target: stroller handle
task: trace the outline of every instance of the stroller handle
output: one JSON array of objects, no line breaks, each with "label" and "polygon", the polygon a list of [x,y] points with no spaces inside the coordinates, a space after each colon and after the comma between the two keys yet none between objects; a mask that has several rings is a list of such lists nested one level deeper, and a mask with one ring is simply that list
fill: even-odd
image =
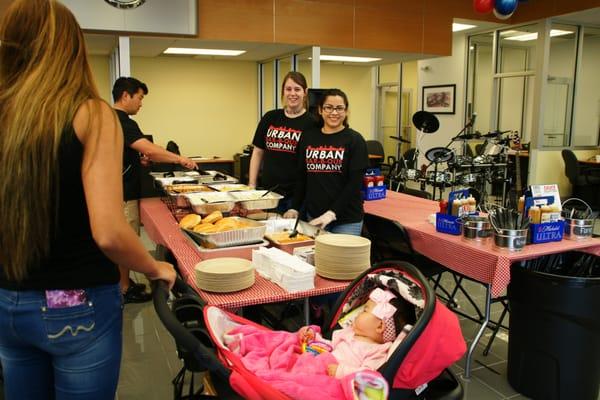
[{"label": "stroller handle", "polygon": [[[184,326],[180,322],[173,313],[168,304],[169,290],[166,282],[159,280],[151,282],[153,302],[154,308],[163,324],[175,340],[177,344],[193,354],[206,369],[216,373],[223,379],[228,380],[230,372],[217,358],[213,349],[206,346]],[[177,277],[173,288],[173,292],[186,296],[192,296],[203,308],[207,304],[179,277]]]}]

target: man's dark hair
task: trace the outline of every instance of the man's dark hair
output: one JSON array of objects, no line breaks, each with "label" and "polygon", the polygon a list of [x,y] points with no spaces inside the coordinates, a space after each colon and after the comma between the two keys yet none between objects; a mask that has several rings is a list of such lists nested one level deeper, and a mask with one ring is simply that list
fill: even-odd
[{"label": "man's dark hair", "polygon": [[148,94],[148,89],[146,84],[133,77],[119,77],[115,82],[113,86],[112,93],[113,99],[115,103],[123,96],[123,92],[127,92],[131,96],[135,95],[141,88],[144,94],[144,95]]}]

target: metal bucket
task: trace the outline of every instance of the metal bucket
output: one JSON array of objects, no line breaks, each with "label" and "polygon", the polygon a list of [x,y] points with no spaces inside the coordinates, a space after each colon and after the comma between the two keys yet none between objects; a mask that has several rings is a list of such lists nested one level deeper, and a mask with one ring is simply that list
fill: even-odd
[{"label": "metal bucket", "polygon": [[497,247],[511,251],[521,251],[525,246],[527,241],[528,229],[500,229],[494,232],[494,242]]},{"label": "metal bucket", "polygon": [[[594,218],[580,219],[574,219],[565,217],[564,238],[571,240],[585,240],[591,238],[593,233],[594,222]],[[584,201],[580,199],[576,198],[571,198],[563,202],[563,207],[570,201],[574,200],[578,201],[586,206],[589,215],[592,215],[593,212],[590,206]]]},{"label": "metal bucket", "polygon": [[575,240],[583,240],[591,238],[593,233],[594,219],[569,219],[565,219],[564,236],[566,239]]},{"label": "metal bucket", "polygon": [[488,218],[486,217],[470,216],[463,219],[463,237],[466,239],[481,242],[486,241],[492,234],[492,228]]}]

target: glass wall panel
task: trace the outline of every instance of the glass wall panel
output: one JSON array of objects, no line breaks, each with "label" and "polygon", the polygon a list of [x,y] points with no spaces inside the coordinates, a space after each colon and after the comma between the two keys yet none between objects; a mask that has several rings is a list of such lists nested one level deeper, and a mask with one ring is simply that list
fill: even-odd
[{"label": "glass wall panel", "polygon": [[263,115],[268,111],[276,107],[276,102],[274,90],[274,68],[275,62],[271,61],[269,62],[261,64],[262,70],[262,84],[261,88],[262,98],[261,111],[261,115]]},{"label": "glass wall panel", "polygon": [[538,36],[536,24],[521,27],[508,29],[499,31],[499,42],[497,64],[497,71],[500,73],[521,72],[534,70],[535,64],[535,52]]},{"label": "glass wall panel", "polygon": [[473,113],[477,114],[473,130],[485,133],[491,130],[490,122],[491,120],[493,79],[492,56],[493,33],[483,33],[485,34],[476,35],[469,37],[469,47],[467,87],[468,87],[467,96],[466,121],[470,118]]},{"label": "glass wall panel", "polygon": [[312,63],[310,50],[302,53],[296,54],[297,62],[297,71],[301,72],[305,77],[307,81],[308,87],[311,88],[312,86]]},{"label": "glass wall panel", "polygon": [[545,94],[543,130],[544,128],[544,135],[543,145],[549,147],[560,147],[569,145],[570,139],[571,116],[575,74],[577,46],[577,28],[570,26],[553,24],[550,34],[550,45],[547,83]]},{"label": "glass wall panel", "polygon": [[592,28],[584,27],[582,49],[579,73],[577,77],[575,103],[572,134],[573,137],[572,142],[572,146],[596,146],[599,144],[600,122],[600,74],[598,73],[600,64],[600,28]]}]

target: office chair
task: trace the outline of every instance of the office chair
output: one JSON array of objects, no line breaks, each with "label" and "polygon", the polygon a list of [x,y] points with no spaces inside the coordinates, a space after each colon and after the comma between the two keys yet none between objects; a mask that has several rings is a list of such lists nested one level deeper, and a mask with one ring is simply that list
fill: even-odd
[{"label": "office chair", "polygon": [[590,205],[595,211],[600,207],[599,195],[600,189],[600,168],[588,167],[580,164],[574,152],[568,149],[563,149],[561,153],[565,166],[565,174],[572,186],[572,197],[580,198]]},{"label": "office chair", "polygon": [[375,161],[375,160],[371,162],[371,166],[375,167],[380,169],[382,174],[384,177],[389,176],[390,172],[392,169],[392,164],[389,163],[390,158],[388,156],[388,162],[383,162],[385,155],[384,149],[382,143],[376,140],[367,140],[366,142],[367,146],[367,150],[369,155],[373,155],[380,156],[380,160]]}]

